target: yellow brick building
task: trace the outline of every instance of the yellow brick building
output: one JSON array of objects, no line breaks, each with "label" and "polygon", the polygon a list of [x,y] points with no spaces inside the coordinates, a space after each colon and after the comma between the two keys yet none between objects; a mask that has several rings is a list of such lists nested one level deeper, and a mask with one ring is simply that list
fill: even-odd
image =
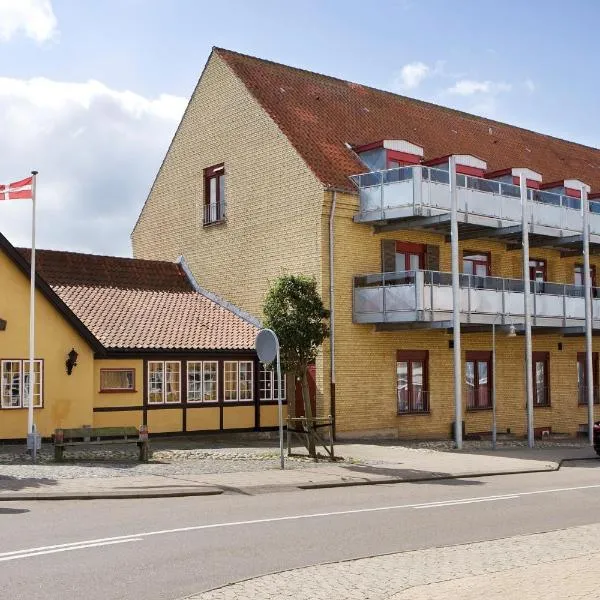
[{"label": "yellow brick building", "polygon": [[[497,386],[498,430],[522,436],[526,429],[523,318],[523,260],[520,245],[520,201],[515,169],[525,169],[530,224],[533,327],[534,428],[575,435],[586,424],[583,321],[580,191],[583,184],[600,191],[600,151],[497,122],[325,76],[216,48],[209,58],[131,236],[136,258],[171,260],[183,254],[199,283],[259,318],[268,282],[284,272],[315,275],[326,305],[332,309],[332,340],[325,344],[316,364],[317,412],[322,415],[334,414],[337,436],[380,435],[408,438],[449,436],[454,418],[452,333],[451,328],[448,155],[457,156],[459,216],[464,427],[469,434],[491,431],[491,388]],[[592,253],[600,246],[600,217],[591,203]],[[491,324],[497,325],[496,372],[492,373]],[[594,293],[594,327],[600,327],[600,310]],[[512,324],[519,336],[505,336]],[[593,270],[599,261],[592,255]]]}]

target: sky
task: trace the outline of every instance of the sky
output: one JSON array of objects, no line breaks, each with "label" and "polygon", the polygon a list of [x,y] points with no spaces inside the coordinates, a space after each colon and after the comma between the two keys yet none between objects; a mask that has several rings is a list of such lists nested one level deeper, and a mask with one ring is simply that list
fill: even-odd
[{"label": "sky", "polygon": [[[350,0],[301,0],[297,2],[259,0],[0,0],[0,184],[15,181],[38,169],[37,247],[131,256],[130,233],[212,47],[218,46],[445,105],[596,147],[600,146],[600,132],[597,25],[600,19],[600,3],[596,0],[458,0],[389,0],[387,4]],[[27,201],[0,202],[0,230],[14,245],[30,245],[31,203]]]}]

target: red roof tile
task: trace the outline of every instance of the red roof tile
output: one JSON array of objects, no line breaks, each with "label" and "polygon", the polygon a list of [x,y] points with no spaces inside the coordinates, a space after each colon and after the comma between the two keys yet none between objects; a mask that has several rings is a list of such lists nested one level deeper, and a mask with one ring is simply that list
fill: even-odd
[{"label": "red roof tile", "polygon": [[[36,254],[36,271],[71,311],[107,350],[253,350],[257,328],[233,312],[195,290],[182,268],[177,263],[92,255],[60,251],[38,250]],[[17,250],[29,263],[31,250],[22,248]]]},{"label": "red roof tile", "polygon": [[545,181],[573,178],[587,182],[595,191],[600,191],[600,150],[577,144],[484,118],[357,84],[221,49],[215,47],[215,52],[224,59],[277,124],[322,183],[354,190],[348,179],[350,175],[362,172],[366,169],[345,143],[357,146],[384,139],[404,139],[424,148],[426,159],[451,154],[472,154],[486,160],[490,171],[510,167],[527,167],[542,174]]}]

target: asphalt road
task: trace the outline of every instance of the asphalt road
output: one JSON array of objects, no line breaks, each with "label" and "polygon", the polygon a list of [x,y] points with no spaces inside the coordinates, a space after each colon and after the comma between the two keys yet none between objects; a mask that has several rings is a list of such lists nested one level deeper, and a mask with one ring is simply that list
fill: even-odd
[{"label": "asphalt road", "polygon": [[0,599],[27,600],[72,597],[94,599],[175,599],[233,581],[295,567],[380,554],[494,539],[600,522],[600,465],[596,461],[574,463],[558,472],[473,479],[274,493],[250,496],[237,494],[207,497],[137,500],[33,502],[29,503],[0,502]]}]

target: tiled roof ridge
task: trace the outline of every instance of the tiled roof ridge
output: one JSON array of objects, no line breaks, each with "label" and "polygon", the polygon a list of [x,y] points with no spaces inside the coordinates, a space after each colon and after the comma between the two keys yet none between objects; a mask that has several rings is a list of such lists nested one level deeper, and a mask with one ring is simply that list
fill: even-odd
[{"label": "tiled roof ridge", "polygon": [[[522,131],[528,133],[537,135],[561,142],[592,150],[599,151],[600,148],[553,135],[495,119],[478,115],[443,105],[434,103],[356,82],[294,66],[219,47],[213,47],[214,51],[227,60],[228,54],[261,62],[293,71],[317,77],[334,82],[362,88],[396,98],[428,108],[440,109],[454,115],[487,123]],[[263,105],[250,88],[250,93]],[[235,71],[235,66],[228,63]],[[346,140],[349,144],[352,140]]]}]

